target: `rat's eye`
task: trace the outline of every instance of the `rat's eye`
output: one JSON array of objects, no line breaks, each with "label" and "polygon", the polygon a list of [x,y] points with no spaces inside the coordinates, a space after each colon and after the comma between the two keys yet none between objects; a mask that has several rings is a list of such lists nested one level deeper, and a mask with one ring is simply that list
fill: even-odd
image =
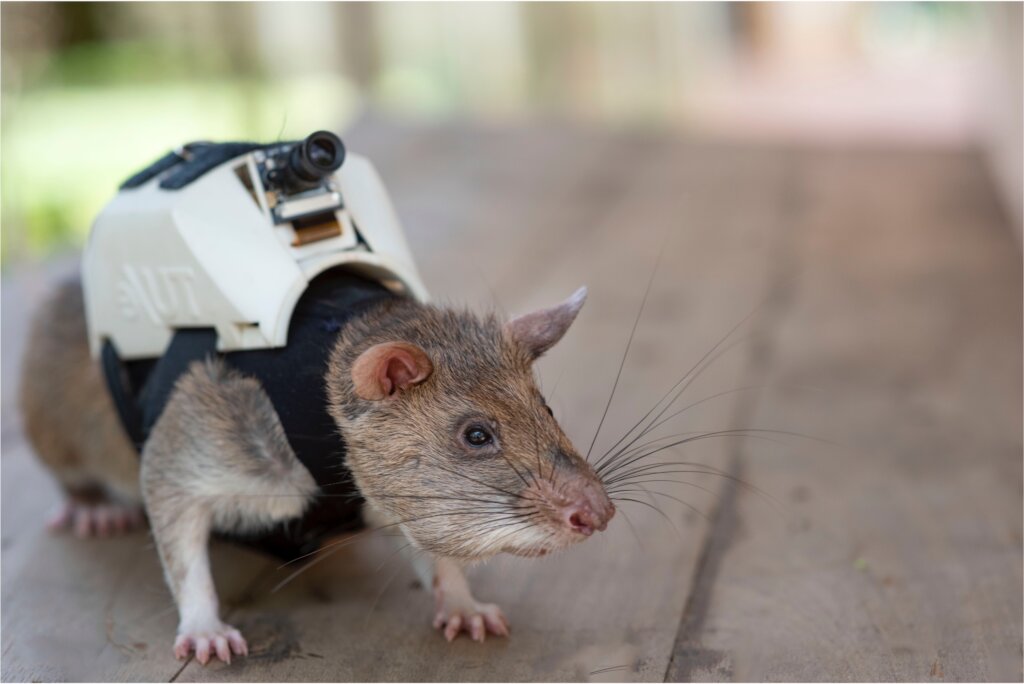
[{"label": "rat's eye", "polygon": [[553,417],[553,411],[550,406],[545,403],[544,406],[545,410],[549,413],[549,415]]},{"label": "rat's eye", "polygon": [[467,428],[464,433],[465,440],[470,446],[477,447],[481,447],[491,443],[493,438],[489,431],[482,427],[474,425]]}]

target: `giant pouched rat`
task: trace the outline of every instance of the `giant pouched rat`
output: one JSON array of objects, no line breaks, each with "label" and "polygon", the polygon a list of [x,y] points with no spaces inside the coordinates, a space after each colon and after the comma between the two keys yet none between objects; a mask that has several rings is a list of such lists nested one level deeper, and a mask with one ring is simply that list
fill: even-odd
[{"label": "giant pouched rat", "polygon": [[[604,529],[616,511],[594,469],[578,454],[554,418],[536,384],[532,363],[563,337],[585,301],[583,287],[561,304],[502,322],[495,314],[483,315],[391,297],[372,303],[332,331],[331,347],[322,365],[295,379],[301,390],[320,394],[345,446],[336,463],[340,481],[350,472],[352,493],[365,499],[364,517],[375,526],[397,525],[415,548],[433,560],[428,583],[436,599],[435,625],[450,640],[465,631],[475,640],[509,631],[500,608],[474,599],[462,570],[465,564],[504,552],[533,557],[561,549]],[[96,363],[88,353],[81,284],[76,281],[62,285],[34,319],[25,362],[21,399],[28,436],[67,494],[67,503],[49,525],[56,529],[70,528],[82,537],[124,531],[141,525],[145,510],[180,617],[174,652],[181,659],[194,651],[200,663],[247,653],[246,641],[236,629],[221,622],[206,549],[212,533],[256,536],[315,508],[323,491],[292,450],[278,413],[260,382],[217,355],[190,363],[177,380],[139,455],[123,429]]]}]

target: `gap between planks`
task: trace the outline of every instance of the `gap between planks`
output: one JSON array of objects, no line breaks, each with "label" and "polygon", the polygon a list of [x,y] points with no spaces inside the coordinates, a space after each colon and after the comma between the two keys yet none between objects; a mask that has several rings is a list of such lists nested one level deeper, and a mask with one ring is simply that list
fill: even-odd
[{"label": "gap between planks", "polygon": [[[738,503],[739,489],[745,469],[747,442],[743,441],[730,448],[725,479],[709,526],[701,547],[674,644],[663,679],[667,682],[690,681],[696,669],[713,670],[723,679],[732,679],[731,665],[726,654],[702,647],[701,638],[721,566],[738,528]],[[792,304],[796,285],[794,276],[797,259],[792,226],[802,206],[801,186],[802,170],[797,153],[789,152],[783,162],[788,167],[784,176],[779,209],[776,215],[776,224],[773,267],[768,276],[768,294],[758,307],[749,353],[741,376],[744,386],[757,386],[756,390],[743,393],[735,401],[730,427],[741,427],[749,424],[756,412],[776,351],[775,331]]]}]

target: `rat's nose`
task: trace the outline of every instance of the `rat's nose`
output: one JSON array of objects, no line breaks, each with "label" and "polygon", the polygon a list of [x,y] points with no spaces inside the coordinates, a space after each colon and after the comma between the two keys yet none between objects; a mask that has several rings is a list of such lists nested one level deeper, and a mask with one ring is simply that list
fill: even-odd
[{"label": "rat's nose", "polygon": [[571,529],[586,536],[590,536],[599,524],[597,518],[587,504],[575,504],[565,508],[563,512],[564,520]]},{"label": "rat's nose", "polygon": [[607,505],[598,510],[594,509],[588,501],[579,501],[564,507],[563,512],[563,520],[572,530],[589,537],[595,531],[602,531],[606,529],[608,521],[613,517],[615,511],[614,506],[609,501]]}]

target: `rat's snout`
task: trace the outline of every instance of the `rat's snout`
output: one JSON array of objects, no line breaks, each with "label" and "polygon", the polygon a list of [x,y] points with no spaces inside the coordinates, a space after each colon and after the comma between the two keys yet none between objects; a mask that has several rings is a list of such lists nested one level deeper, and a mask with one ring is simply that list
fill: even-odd
[{"label": "rat's snout", "polygon": [[556,459],[557,467],[545,472],[539,471],[523,491],[520,505],[528,510],[538,529],[531,533],[532,538],[519,545],[510,545],[504,549],[525,556],[541,555],[578,543],[607,528],[616,511],[602,483],[589,467],[585,460],[571,452],[559,452]]},{"label": "rat's snout", "polygon": [[585,487],[560,508],[560,519],[573,531],[588,537],[595,531],[604,531],[615,512],[614,506],[603,491],[593,491],[594,487]]},{"label": "rat's snout", "polygon": [[572,530],[589,537],[595,530],[604,530],[607,525],[606,521],[599,516],[590,508],[588,504],[576,504],[564,509],[562,515],[564,520]]}]

